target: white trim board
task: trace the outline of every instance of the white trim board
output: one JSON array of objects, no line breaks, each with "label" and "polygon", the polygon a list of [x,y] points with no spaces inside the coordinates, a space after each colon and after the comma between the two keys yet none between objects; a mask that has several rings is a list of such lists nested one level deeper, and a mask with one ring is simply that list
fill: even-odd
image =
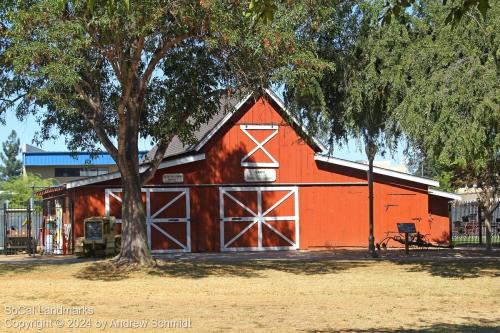
[{"label": "white trim board", "polygon": [[253,95],[250,93],[241,101],[235,106],[233,111],[227,113],[224,117],[215,127],[211,129],[207,135],[199,142],[198,142],[194,148],[195,151],[199,151],[227,122],[250,98]]},{"label": "white trim board", "polygon": [[450,199],[455,200],[461,201],[462,199],[462,197],[460,195],[448,192],[433,189],[429,189],[428,192],[431,195],[433,195]]},{"label": "white trim board", "polygon": [[323,152],[327,151],[325,147],[314,137],[309,134],[306,128],[302,125],[300,123],[285,106],[283,102],[272,90],[266,88],[266,92],[273,100],[290,118],[295,124],[296,126],[300,127],[304,134],[311,138],[315,145],[316,144]]},{"label": "white trim board", "polygon": [[[109,174],[74,181],[66,183],[66,189],[74,188],[105,181],[116,179],[121,177],[120,172],[107,173]],[[158,170],[174,166],[190,163],[206,159],[205,158],[205,154],[203,152],[202,154],[192,155],[171,160],[164,161],[159,165]],[[146,171],[147,165],[144,165],[140,167],[140,172]]]},{"label": "white trim board", "polygon": [[[191,252],[191,228],[190,224],[191,220],[190,191],[188,187],[179,187],[177,188],[141,188],[141,192],[146,194],[146,203],[145,201],[146,215],[147,233],[148,243],[152,253],[190,252]],[[153,229],[163,235],[165,238],[181,247],[177,249],[152,249],[151,235]],[[186,234],[185,245],[183,240],[177,239],[158,225],[163,223],[184,223],[186,228]],[[185,200],[186,211],[185,212],[185,217],[175,216],[162,218],[156,217],[178,200]],[[164,205],[155,212],[152,212],[151,205],[151,195],[155,193],[162,193],[160,192],[177,193],[174,197],[163,203]],[[105,191],[105,212],[106,216],[110,216],[110,211],[111,205],[110,198],[113,197],[119,202],[121,207],[122,200],[113,193],[120,193],[124,190],[120,188],[107,188]],[[116,219],[116,223],[121,224],[123,219]]]},{"label": "white trim board", "polygon": [[[220,228],[220,248],[221,252],[232,251],[252,251],[275,250],[295,250],[299,249],[300,240],[298,187],[293,186],[287,187],[267,187],[220,187],[219,192]],[[247,247],[235,247],[231,245],[251,229],[256,224],[258,229],[257,246]],[[262,229],[263,225],[272,231],[280,238],[288,243],[288,246],[264,246],[263,243]],[[294,201],[294,214],[287,216],[269,216],[267,215],[291,196]],[[230,193],[231,192],[255,192],[257,196],[257,210],[255,212]],[[267,222],[276,222],[278,221],[293,221],[295,227],[294,240],[290,239]],[[225,205],[224,198],[225,196],[248,212],[250,216],[225,216]],[[279,191],[288,192],[278,200],[270,207],[264,211],[262,204],[262,192],[277,192]],[[226,223],[238,223],[241,222],[250,223],[230,240],[226,241],[225,234],[225,227]]]},{"label": "white trim board", "polygon": [[[237,113],[242,106],[248,101],[253,94],[251,93],[240,102],[236,105],[234,111],[228,113],[207,135],[195,146],[194,150],[198,151],[203,148],[206,143],[226,124],[233,115]],[[326,148],[315,138],[310,135],[304,126],[302,126],[299,122],[285,106],[279,97],[270,89],[266,89],[265,92],[282,110],[294,123],[296,126],[300,127],[304,134],[310,137],[313,142],[318,148],[324,152],[326,152]]]},{"label": "white trim board", "polygon": [[[400,179],[402,179],[418,183],[425,184],[429,186],[439,186],[439,182],[434,180],[415,176],[408,174],[391,170],[386,169],[377,167],[373,167],[373,171],[375,174],[379,174]],[[367,171],[368,169],[368,165],[337,158],[318,155],[315,155],[314,160],[337,165],[338,165],[360,170]]]}]

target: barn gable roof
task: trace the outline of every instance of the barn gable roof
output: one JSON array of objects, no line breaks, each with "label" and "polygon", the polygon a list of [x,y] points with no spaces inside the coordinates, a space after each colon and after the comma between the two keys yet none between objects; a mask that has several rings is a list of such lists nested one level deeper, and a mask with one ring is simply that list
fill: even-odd
[{"label": "barn gable roof", "polygon": [[[250,93],[243,100],[236,104],[234,100],[230,100],[224,101],[224,105],[221,109],[208,123],[201,126],[194,136],[197,141],[193,144],[184,145],[178,137],[174,137],[165,154],[163,162],[160,164],[159,169],[167,168],[173,166],[189,163],[205,159],[205,154],[201,151],[209,141],[213,137],[230,121],[233,116],[237,115],[244,105],[252,102],[252,97],[255,94]],[[311,147],[316,153],[315,160],[347,167],[367,171],[368,165],[333,157],[323,155],[326,151],[325,147],[317,140],[312,136],[308,134],[307,130],[287,109],[279,97],[272,91],[267,89],[266,94],[277,107],[277,110],[283,117]],[[398,179],[402,179],[431,186],[440,186],[438,181],[378,167],[374,167],[374,173],[384,175]],[[72,188],[110,180],[120,178],[120,172],[115,172],[104,175],[73,181],[66,184],[66,188]],[[141,162],[141,171],[146,168],[147,163],[152,157],[156,151],[154,147]],[[444,196],[441,191],[429,190],[429,193],[440,196]],[[227,112],[228,108],[233,108],[231,112]]]},{"label": "barn gable roof", "polygon": [[[373,167],[373,171],[375,174],[379,174],[391,177],[396,178],[402,179],[431,186],[439,186],[439,182],[431,179],[416,176],[405,173],[400,172],[378,167]],[[368,170],[368,165],[366,164],[351,161],[333,157],[319,155],[315,155],[315,160],[328,163],[356,169],[366,171]]]},{"label": "barn gable roof", "polygon": [[[112,172],[104,175],[86,178],[85,179],[77,180],[66,183],[66,188],[68,189],[88,185],[102,182],[120,178],[121,177],[120,172]],[[161,169],[184,164],[190,163],[206,159],[205,158],[205,154],[195,154],[197,155],[192,155],[171,159],[164,161],[160,164],[158,169]],[[139,172],[144,172],[148,166],[142,165]]]},{"label": "barn gable roof", "polygon": [[[280,98],[270,89],[265,90],[267,96],[278,106],[278,111],[284,116],[284,120],[288,120],[291,126],[298,131],[300,136],[317,152],[323,152],[327,150],[318,140],[309,134],[307,130],[293,115],[285,106]],[[219,122],[203,139],[199,141],[195,148],[196,151],[201,150],[212,137],[250,100],[253,94],[248,94],[242,101],[235,106],[235,110],[225,115]]]},{"label": "barn gable roof", "polygon": [[[194,144],[184,144],[177,135],[172,140],[165,153],[164,158],[195,152],[201,152],[202,149],[214,135],[240,111],[243,106],[250,102],[254,94],[250,93],[242,100],[238,103],[233,99],[223,101],[222,106],[218,113],[213,116],[208,123],[202,124],[198,130],[193,134],[196,141]],[[324,146],[317,140],[313,136],[309,135],[307,129],[303,126],[300,123],[284,105],[280,98],[270,89],[265,89],[266,95],[277,105],[278,110],[290,124],[298,131],[300,136],[317,152],[321,152],[326,150]],[[156,151],[156,145],[146,156],[143,161],[146,163],[152,159]]]}]

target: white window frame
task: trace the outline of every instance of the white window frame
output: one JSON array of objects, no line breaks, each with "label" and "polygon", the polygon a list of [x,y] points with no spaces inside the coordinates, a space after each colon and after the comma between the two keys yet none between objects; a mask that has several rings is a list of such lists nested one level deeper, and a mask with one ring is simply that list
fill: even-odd
[{"label": "white window frame", "polygon": [[[247,137],[257,145],[241,159],[241,166],[246,167],[265,167],[278,168],[280,163],[265,149],[264,145],[277,135],[279,130],[279,125],[240,125],[240,128]],[[246,162],[257,150],[261,150],[273,162]],[[247,130],[273,130],[273,132],[262,141],[260,142],[251,135]]]}]

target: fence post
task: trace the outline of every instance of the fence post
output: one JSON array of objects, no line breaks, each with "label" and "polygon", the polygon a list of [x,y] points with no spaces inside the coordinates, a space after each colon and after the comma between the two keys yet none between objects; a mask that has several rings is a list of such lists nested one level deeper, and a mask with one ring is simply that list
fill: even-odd
[{"label": "fence post", "polygon": [[477,215],[478,227],[479,243],[480,245],[483,243],[482,236],[482,226],[481,213],[481,209],[479,203],[477,203]]},{"label": "fence post", "polygon": [[7,213],[8,207],[8,203],[6,200],[3,204],[3,209],[4,217],[3,221],[4,225],[3,232],[2,238],[3,236],[3,251],[6,256],[7,254],[7,217],[8,219]]},{"label": "fence post", "polygon": [[33,208],[32,204],[32,200],[31,197],[28,201],[27,208],[27,227],[28,247],[28,252],[31,257],[34,253],[33,248],[34,246],[32,236],[32,208]]}]

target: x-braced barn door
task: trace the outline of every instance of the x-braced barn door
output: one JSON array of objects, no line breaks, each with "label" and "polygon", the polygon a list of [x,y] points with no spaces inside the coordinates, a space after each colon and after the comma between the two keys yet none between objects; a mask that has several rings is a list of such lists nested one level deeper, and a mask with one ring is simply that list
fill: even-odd
[{"label": "x-braced barn door", "polygon": [[[190,219],[190,197],[188,188],[143,188],[142,195],[146,210],[146,216],[148,239],[152,253],[185,252],[191,252]],[[105,194],[105,203],[106,215],[111,216],[115,216],[117,223],[121,224],[122,189],[106,189]]]},{"label": "x-braced barn door", "polygon": [[220,191],[220,235],[221,251],[251,251],[274,250],[290,250],[299,248],[299,232],[298,187],[222,187]]}]

